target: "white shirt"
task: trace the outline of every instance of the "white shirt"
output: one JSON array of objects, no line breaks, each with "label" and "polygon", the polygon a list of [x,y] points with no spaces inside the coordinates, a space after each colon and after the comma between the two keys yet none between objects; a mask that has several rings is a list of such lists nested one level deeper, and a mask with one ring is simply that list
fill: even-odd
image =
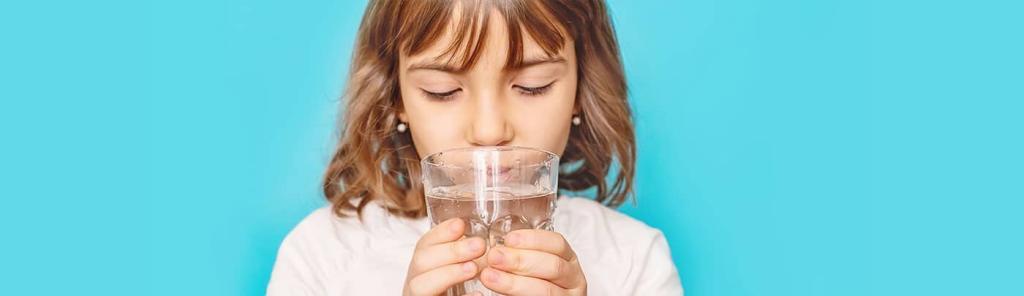
[{"label": "white shirt", "polygon": [[[392,215],[377,203],[371,202],[363,209],[363,220],[353,217],[336,217],[328,206],[316,210],[299,223],[281,243],[266,295],[400,295],[416,242],[431,227],[428,218],[412,219]],[[586,279],[589,295],[683,295],[683,288],[670,254],[668,244],[660,231],[589,199],[560,197],[553,215],[554,230],[562,234],[576,253]]]}]

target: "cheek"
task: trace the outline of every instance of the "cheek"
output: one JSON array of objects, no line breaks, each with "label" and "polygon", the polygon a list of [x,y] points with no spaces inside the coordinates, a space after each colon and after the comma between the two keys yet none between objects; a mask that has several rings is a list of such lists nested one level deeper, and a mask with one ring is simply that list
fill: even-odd
[{"label": "cheek", "polygon": [[560,155],[564,152],[568,139],[571,126],[571,120],[575,97],[575,85],[553,90],[549,97],[526,100],[520,105],[522,109],[517,112],[515,125],[517,142],[521,145],[535,147],[547,150]]},{"label": "cheek", "polygon": [[463,131],[465,119],[464,112],[455,112],[448,110],[433,103],[425,103],[420,99],[415,98],[404,102],[405,110],[412,139],[420,158],[433,153],[452,148],[465,146],[463,139]]},{"label": "cheek", "polygon": [[459,142],[457,137],[450,128],[439,128],[431,122],[424,123],[420,122],[409,130],[412,134],[413,143],[421,159],[426,156],[431,154],[462,145],[454,144]]}]

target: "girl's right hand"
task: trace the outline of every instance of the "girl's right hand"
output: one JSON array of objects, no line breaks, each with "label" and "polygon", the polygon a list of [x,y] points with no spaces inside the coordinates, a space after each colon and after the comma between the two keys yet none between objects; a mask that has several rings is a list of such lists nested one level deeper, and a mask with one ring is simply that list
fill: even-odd
[{"label": "girl's right hand", "polygon": [[480,268],[473,260],[481,257],[485,251],[485,243],[483,239],[475,237],[461,239],[466,231],[465,222],[457,218],[453,218],[445,221],[432,228],[419,239],[410,263],[402,295],[411,296],[433,296],[444,293],[448,287],[469,280],[478,274]]}]

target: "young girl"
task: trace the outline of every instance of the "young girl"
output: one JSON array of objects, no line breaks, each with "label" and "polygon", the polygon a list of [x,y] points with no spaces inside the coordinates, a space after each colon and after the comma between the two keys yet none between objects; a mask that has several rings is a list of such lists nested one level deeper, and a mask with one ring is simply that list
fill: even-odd
[{"label": "young girl", "polygon": [[[631,196],[635,156],[635,146],[623,70],[614,33],[603,0],[523,1],[460,1],[370,0],[358,33],[347,90],[342,137],[327,169],[323,187],[330,206],[312,212],[283,240],[267,291],[268,295],[438,295],[454,284],[476,277],[489,289],[507,295],[681,295],[683,290],[662,232],[612,210]],[[464,238],[466,223],[456,218],[430,228],[419,171],[420,158],[450,148],[504,145],[535,147],[561,155],[560,190],[567,193],[594,189],[594,199],[559,197],[553,219],[555,231],[520,230],[509,233],[504,246],[486,247],[481,238]]]}]

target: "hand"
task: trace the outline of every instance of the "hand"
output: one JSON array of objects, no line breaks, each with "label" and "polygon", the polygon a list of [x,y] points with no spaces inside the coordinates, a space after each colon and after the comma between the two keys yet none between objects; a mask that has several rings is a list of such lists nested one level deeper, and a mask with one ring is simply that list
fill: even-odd
[{"label": "hand", "polygon": [[480,268],[472,260],[482,257],[485,250],[485,243],[483,239],[474,237],[460,240],[464,235],[466,228],[465,222],[457,218],[453,218],[439,224],[431,229],[419,239],[410,264],[402,295],[411,296],[432,296],[444,293],[448,287],[475,277]]},{"label": "hand", "polygon": [[488,289],[507,295],[586,295],[586,280],[574,252],[562,235],[550,231],[530,229],[512,231],[505,236],[505,245],[492,247],[487,256],[488,266],[481,272],[481,281]]}]

